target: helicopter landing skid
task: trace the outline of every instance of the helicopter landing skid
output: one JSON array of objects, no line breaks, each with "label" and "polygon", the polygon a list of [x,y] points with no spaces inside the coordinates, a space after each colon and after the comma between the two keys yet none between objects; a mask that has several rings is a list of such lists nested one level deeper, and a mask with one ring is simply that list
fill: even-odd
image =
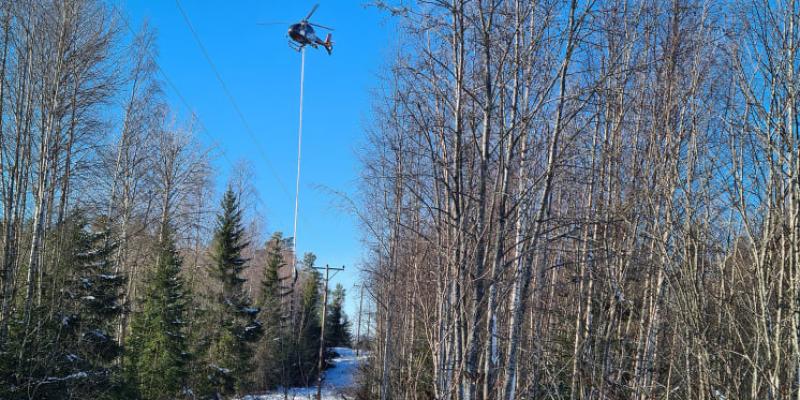
[{"label": "helicopter landing skid", "polygon": [[300,52],[305,46],[306,45],[301,45],[291,41],[288,42],[289,47],[296,51]]}]

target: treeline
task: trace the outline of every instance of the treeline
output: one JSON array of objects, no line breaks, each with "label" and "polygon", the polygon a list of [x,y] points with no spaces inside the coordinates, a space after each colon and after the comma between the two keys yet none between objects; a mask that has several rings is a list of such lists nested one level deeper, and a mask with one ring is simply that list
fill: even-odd
[{"label": "treeline", "polygon": [[378,2],[402,28],[398,55],[388,71],[363,159],[363,201],[360,210],[372,248],[368,274],[377,309],[375,340],[368,384],[372,399],[800,399],[800,123],[799,115],[800,2],[789,0],[738,1],[652,0],[450,0]]},{"label": "treeline", "polygon": [[[194,123],[176,124],[161,92],[153,33],[145,26],[135,35],[124,16],[102,1],[88,0],[0,1],[0,268],[0,399],[216,399],[314,382],[317,376],[323,285],[310,253],[296,266],[291,240],[278,233],[264,241],[247,167],[234,170],[219,205],[213,204],[215,182],[211,167],[212,151],[192,137]],[[328,331],[342,333],[326,342],[327,347],[348,344],[348,323],[342,311],[345,290],[338,288],[328,314]]]}]

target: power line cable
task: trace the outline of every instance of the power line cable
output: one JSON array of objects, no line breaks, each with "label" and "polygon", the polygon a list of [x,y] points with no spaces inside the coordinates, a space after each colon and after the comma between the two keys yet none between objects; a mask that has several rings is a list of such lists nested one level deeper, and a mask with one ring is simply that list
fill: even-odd
[{"label": "power line cable", "polygon": [[237,103],[235,99],[210,56],[210,55],[193,26],[187,14],[184,10],[179,0],[176,0],[176,5],[199,48],[221,86],[229,102],[234,109],[238,117],[242,123],[247,133],[273,176],[278,183],[283,192],[288,196],[289,192],[267,156],[251,127]]},{"label": "power line cable", "polygon": [[[153,63],[164,80],[173,91],[184,106],[191,112],[197,123],[202,133],[206,135],[215,147],[219,148],[220,152],[231,168],[235,168],[234,164],[219,141],[212,135],[198,114],[194,110],[178,88],[163,69],[157,61],[157,57],[150,47],[146,48],[146,50],[149,54]],[[132,36],[136,37],[136,32],[135,32],[126,16],[116,6],[112,6]]]},{"label": "power line cable", "polygon": [[[157,56],[149,47],[147,50],[151,57],[154,64],[165,81],[174,92],[183,105],[190,111],[195,118],[200,128],[201,132],[207,136],[214,146],[218,147],[223,157],[228,163],[231,168],[235,168],[234,164],[226,152],[220,141],[215,138],[210,132],[198,114],[192,110],[194,110],[183,94],[174,83],[166,72],[157,61]],[[182,13],[211,66],[229,98],[233,106],[237,111],[240,118],[257,146],[261,156],[267,164],[274,177],[278,182],[285,195],[290,195],[279,176],[276,174],[274,169],[258,143],[254,138],[252,133],[246,120],[236,104],[230,92],[216,69],[191,25],[185,13],[181,10]],[[294,234],[293,243],[293,251],[296,256],[296,237],[298,218],[305,220],[299,217],[298,211],[300,152],[302,129],[302,89],[304,72],[304,56],[303,58],[303,66],[301,66],[301,82],[300,121],[298,145],[298,172],[296,185],[295,208],[293,227]],[[132,27],[130,22],[118,7],[112,6],[123,22],[129,32],[135,37],[136,33]]]}]

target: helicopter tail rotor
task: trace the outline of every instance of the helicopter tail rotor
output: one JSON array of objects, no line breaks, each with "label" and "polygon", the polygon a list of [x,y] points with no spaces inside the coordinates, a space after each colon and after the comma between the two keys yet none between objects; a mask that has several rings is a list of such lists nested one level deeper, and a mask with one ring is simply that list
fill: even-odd
[{"label": "helicopter tail rotor", "polygon": [[323,44],[329,55],[331,55],[332,54],[333,42],[331,41],[332,37],[332,33],[328,33],[326,37],[325,41]]}]

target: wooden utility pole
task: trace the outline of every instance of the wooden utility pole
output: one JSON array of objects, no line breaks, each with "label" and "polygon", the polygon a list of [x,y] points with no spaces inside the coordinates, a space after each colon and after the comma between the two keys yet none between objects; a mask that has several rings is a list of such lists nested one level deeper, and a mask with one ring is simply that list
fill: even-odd
[{"label": "wooden utility pole", "polygon": [[325,270],[325,279],[323,299],[322,322],[321,320],[320,340],[318,366],[317,393],[316,400],[321,400],[321,388],[323,377],[322,372],[324,360],[325,341],[325,330],[327,310],[328,286],[330,276],[329,274],[331,270],[336,271],[340,271],[344,270],[344,265],[340,268],[333,268],[326,264],[325,268],[317,267],[314,269]]},{"label": "wooden utility pole", "polygon": [[361,285],[357,285],[360,289],[360,297],[358,313],[357,320],[357,327],[355,347],[356,351],[356,356],[359,356],[361,343],[360,338],[360,333],[361,319],[363,299],[363,284]]}]

